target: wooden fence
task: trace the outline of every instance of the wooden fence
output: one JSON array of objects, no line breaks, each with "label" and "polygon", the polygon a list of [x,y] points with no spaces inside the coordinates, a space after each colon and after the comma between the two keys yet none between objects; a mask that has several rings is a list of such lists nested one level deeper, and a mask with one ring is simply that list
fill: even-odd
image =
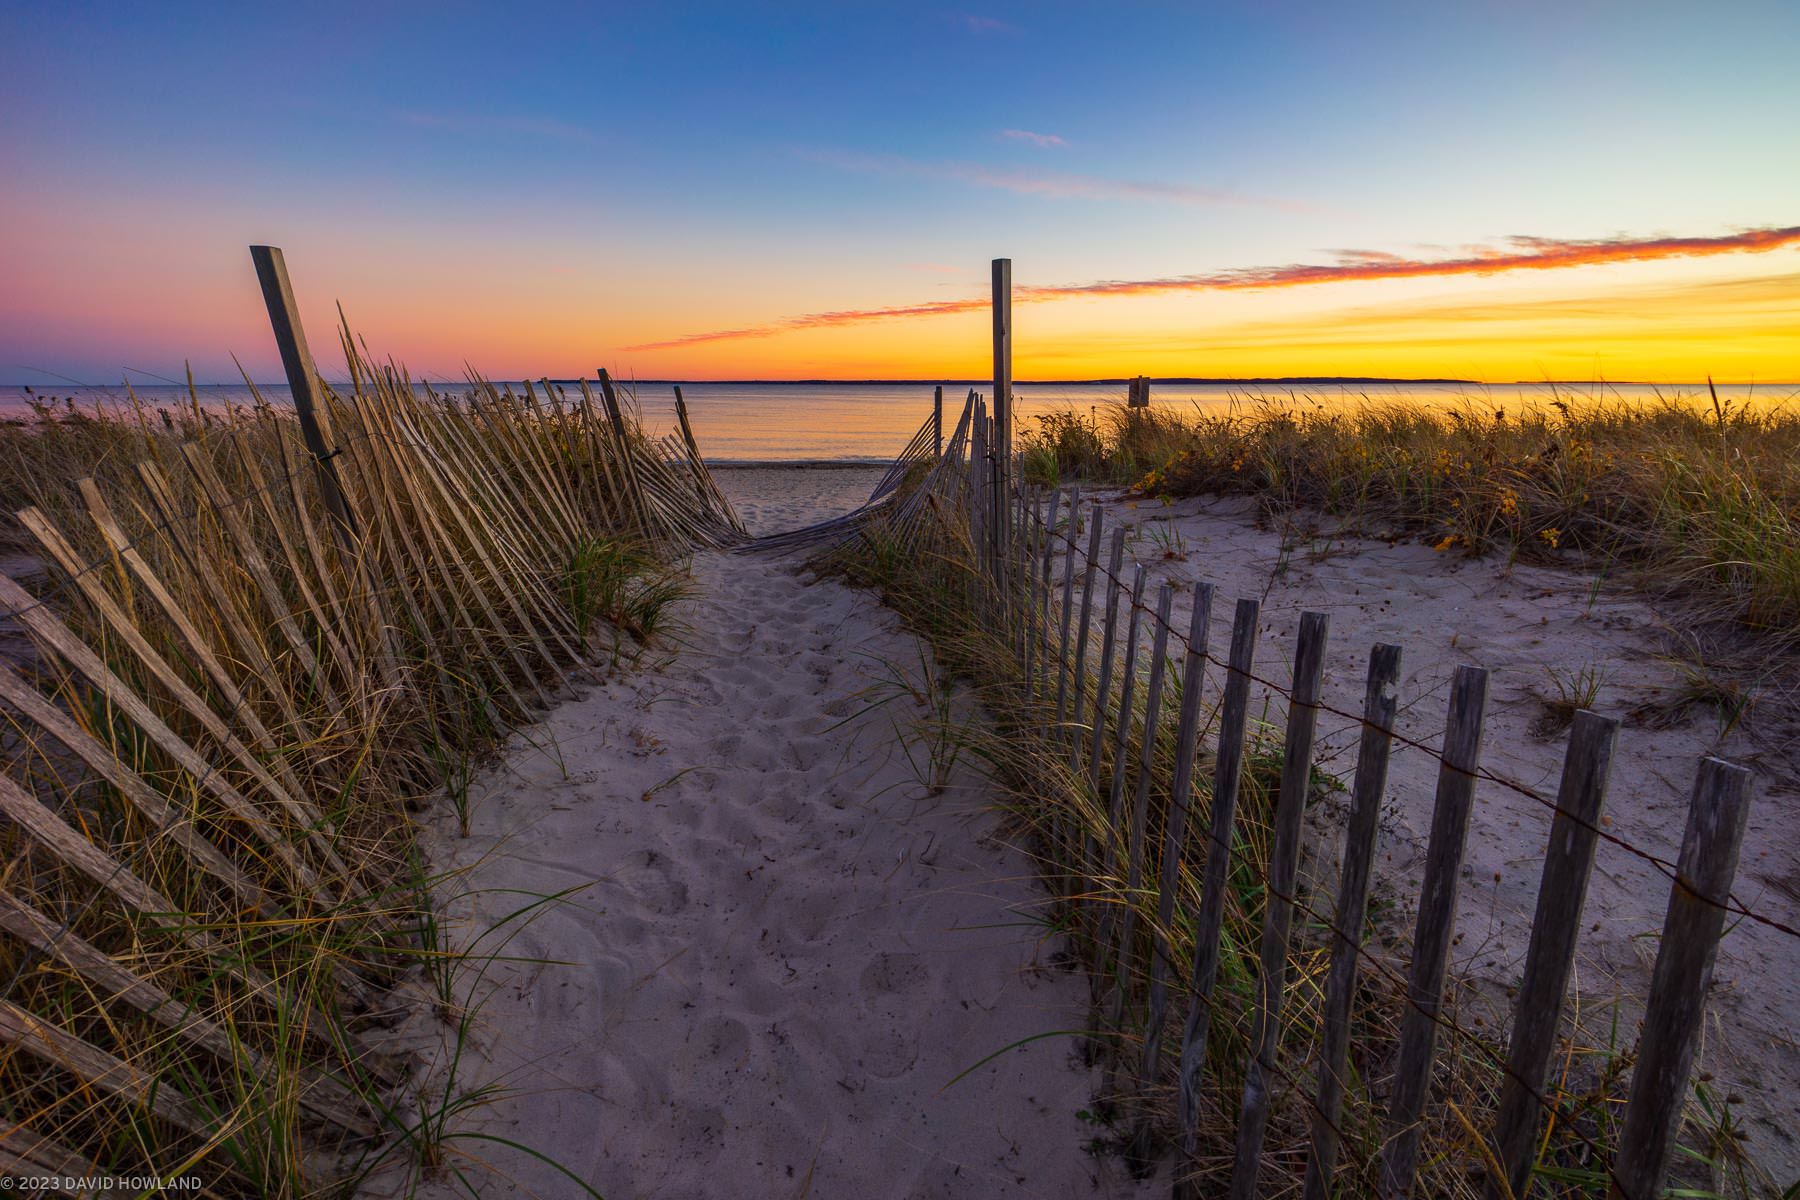
[{"label": "wooden fence", "polygon": [[419,942],[422,910],[403,809],[454,787],[469,755],[549,704],[596,651],[589,634],[619,615],[586,593],[607,545],[673,551],[743,541],[743,528],[704,470],[679,398],[680,437],[647,438],[603,370],[595,387],[501,389],[473,377],[463,400],[417,388],[397,366],[376,364],[344,334],[350,384],[333,390],[318,379],[278,250],[253,251],[298,412],[137,412],[110,423],[46,422],[22,449],[45,460],[68,441],[95,472],[18,514],[49,572],[36,592],[0,574],[0,606],[37,648],[37,664],[0,663],[4,761],[0,777],[0,1174],[201,1176],[214,1194],[299,1194],[343,1176],[417,1123],[401,1088],[412,1066],[376,1050],[368,1024],[405,968],[438,951]]},{"label": "wooden fence", "polygon": [[[1577,1138],[1612,1197],[1660,1197],[1682,1111],[1717,944],[1727,917],[1774,923],[1732,898],[1731,887],[1751,791],[1750,772],[1712,757],[1699,762],[1679,861],[1672,863],[1619,841],[1601,822],[1617,721],[1588,711],[1575,713],[1557,795],[1548,797],[1481,767],[1487,671],[1457,667],[1438,748],[1396,734],[1401,647],[1373,646],[1361,712],[1333,709],[1320,694],[1329,616],[1303,614],[1286,680],[1257,669],[1258,601],[1238,599],[1227,630],[1215,627],[1213,587],[1199,583],[1185,631],[1171,627],[1171,586],[1148,601],[1143,567],[1124,574],[1124,528],[1105,539],[1106,509],[1062,490],[1035,492],[1013,485],[1001,434],[981,397],[972,393],[937,465],[866,536],[897,560],[929,563],[930,583],[1003,650],[1004,671],[986,662],[983,691],[1012,748],[999,760],[1025,798],[1060,911],[1095,980],[1094,1042],[1104,1048],[1133,1131],[1127,1153],[1145,1163],[1169,1147],[1183,1157],[1178,1174],[1222,1183],[1220,1163],[1199,1161],[1199,1126],[1235,1128],[1229,1194],[1249,1199],[1270,1184],[1264,1146],[1277,1096],[1311,1125],[1303,1188],[1309,1200],[1368,1191],[1399,1198],[1420,1190],[1421,1133],[1449,1120],[1434,1099],[1434,1066],[1444,1045],[1482,1060],[1500,1081],[1492,1112],[1468,1114],[1472,1164],[1488,1197],[1525,1196],[1550,1106],[1546,1088],[1597,841],[1617,841],[1671,879],[1667,913],[1617,1144],[1599,1145],[1557,1112],[1560,1136]],[[1466,832],[1477,789],[1504,790],[1545,806],[1553,815],[1525,965],[1504,1050],[1458,1024],[1445,996]],[[1394,744],[1439,760],[1432,824],[1408,957],[1365,945],[1377,823]],[[1319,713],[1355,720],[1361,731],[1335,896],[1301,894],[1298,867]],[[1351,1068],[1359,988],[1389,991],[1398,1019],[1381,1098]],[[1381,1115],[1374,1162],[1344,1165],[1345,1093],[1357,1086]],[[1251,734],[1252,685],[1284,702],[1287,717],[1278,755]],[[1242,800],[1253,754],[1272,772],[1247,826]],[[1289,979],[1310,979],[1305,1026],[1291,1018]],[[1234,974],[1228,994],[1219,972],[1227,952]],[[1218,693],[1207,689],[1208,670],[1224,672]],[[1296,922],[1324,936],[1296,939]]]}]

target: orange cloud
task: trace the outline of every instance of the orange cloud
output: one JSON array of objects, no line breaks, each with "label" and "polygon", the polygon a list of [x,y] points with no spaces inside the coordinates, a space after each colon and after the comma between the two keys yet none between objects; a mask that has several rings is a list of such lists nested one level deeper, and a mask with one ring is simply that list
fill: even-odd
[{"label": "orange cloud", "polygon": [[[1138,280],[1014,288],[1015,299],[1025,303],[1088,296],[1131,296],[1233,290],[1270,289],[1330,283],[1449,276],[1483,276],[1526,270],[1556,270],[1593,265],[1707,257],[1743,253],[1764,253],[1800,243],[1800,226],[1760,228],[1716,237],[1676,237],[1567,240],[1522,235],[1506,239],[1504,248],[1473,247],[1460,256],[1437,259],[1408,258],[1376,251],[1340,251],[1336,264],[1271,266]],[[805,314],[758,326],[693,334],[624,348],[631,351],[655,351],[712,342],[768,337],[791,331],[967,312],[988,307],[988,297],[909,305]]]}]

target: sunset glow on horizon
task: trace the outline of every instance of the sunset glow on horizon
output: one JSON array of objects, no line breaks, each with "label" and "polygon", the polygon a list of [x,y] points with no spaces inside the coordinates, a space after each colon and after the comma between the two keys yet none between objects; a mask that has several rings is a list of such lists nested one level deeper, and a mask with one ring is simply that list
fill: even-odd
[{"label": "sunset glow on horizon", "polygon": [[1023,3],[977,12],[890,7],[540,9],[525,17],[401,5],[275,13],[176,6],[125,13],[6,4],[1,66],[0,382],[47,386],[180,376],[186,361],[203,382],[280,376],[245,246],[284,246],[321,366],[331,371],[337,302],[370,346],[429,378],[586,375],[601,364],[627,379],[972,378],[988,371],[987,260],[1014,259],[1018,378],[1333,376],[1751,382],[1800,381],[1800,158],[1786,151],[1800,87],[1788,66],[1800,24],[1792,6],[1735,6],[1728,14],[1573,5],[1520,21],[1508,6],[1352,15],[1327,6],[1096,9]]}]

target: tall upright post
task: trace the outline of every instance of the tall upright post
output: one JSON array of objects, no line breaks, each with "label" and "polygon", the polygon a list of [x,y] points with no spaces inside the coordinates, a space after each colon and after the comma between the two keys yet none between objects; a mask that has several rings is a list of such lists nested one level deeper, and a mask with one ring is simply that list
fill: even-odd
[{"label": "tall upright post", "polygon": [[[993,411],[995,433],[990,450],[993,459],[995,490],[1001,497],[1010,493],[1012,470],[1012,428],[1013,424],[1012,379],[1011,259],[994,259],[992,263],[993,385]],[[1005,546],[1010,529],[1001,526],[996,528],[997,544]]]},{"label": "tall upright post", "polygon": [[943,453],[943,390],[942,385],[936,385],[934,392],[934,409],[933,418],[934,440],[934,459],[941,460]]},{"label": "tall upright post", "polygon": [[254,245],[250,249],[306,446],[315,461],[323,499],[344,553],[353,553],[359,540],[354,518],[347,504],[335,465],[329,416],[319,384],[316,367],[308,346],[280,247]]}]

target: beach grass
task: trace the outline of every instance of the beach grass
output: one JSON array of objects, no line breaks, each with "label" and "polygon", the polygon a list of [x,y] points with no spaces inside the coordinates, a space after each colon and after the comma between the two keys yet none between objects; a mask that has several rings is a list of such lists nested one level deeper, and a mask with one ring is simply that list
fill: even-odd
[{"label": "beach grass", "polygon": [[0,769],[16,788],[103,856],[104,871],[85,870],[9,821],[0,830],[0,991],[10,1032],[0,1050],[0,1125],[47,1138],[72,1172],[200,1177],[217,1196],[295,1197],[346,1193],[371,1165],[398,1154],[430,1157],[463,1102],[436,1076],[438,1117],[423,1120],[415,1064],[382,1048],[382,1035],[448,967],[433,925],[433,881],[419,851],[418,813],[466,806],[471,778],[588,663],[615,661],[655,635],[683,580],[588,484],[595,442],[554,403],[470,384],[478,402],[417,394],[400,371],[373,366],[346,336],[354,380],[328,400],[343,452],[337,464],[363,524],[353,551],[338,540],[292,414],[266,405],[229,411],[125,405],[101,415],[48,406],[0,431],[1,543],[38,561],[34,608],[68,633],[63,645],[34,626],[0,668],[12,682],[0,725]]},{"label": "beach grass", "polygon": [[[875,521],[861,537],[821,559],[820,567],[877,592],[933,649],[943,690],[954,687],[981,715],[953,725],[943,699],[914,733],[919,763],[979,762],[1019,846],[1035,859],[1046,893],[1036,917],[1047,943],[1061,946],[1090,979],[1094,1008],[1082,1046],[1106,1082],[1084,1116],[1093,1125],[1092,1153],[1121,1156],[1129,1169],[1147,1169],[1180,1143],[1175,1076],[1204,866],[1218,681],[1207,681],[1194,797],[1169,924],[1161,921],[1155,874],[1171,805],[1181,673],[1173,669],[1155,725],[1144,723],[1147,682],[1138,672],[1122,754],[1133,775],[1149,740],[1151,765],[1144,883],[1132,887],[1125,869],[1130,838],[1089,774],[1086,748],[1072,756],[1070,738],[1084,726],[1054,704],[1054,687],[1028,681],[1017,653],[1017,620],[996,616],[1007,603],[981,569],[965,523],[940,515],[901,532]],[[1284,753],[1279,714],[1264,707],[1252,718],[1239,797],[1191,1174],[1197,1195],[1223,1194],[1231,1182],[1239,1112],[1252,1045],[1275,799]],[[1492,1122],[1503,1081],[1509,1001],[1470,979],[1451,978],[1442,1014],[1457,1036],[1440,1035],[1416,1195],[1484,1196]],[[1544,1092],[1552,1113],[1536,1146],[1532,1177],[1542,1194],[1596,1200],[1608,1194],[1607,1154],[1616,1143],[1632,1059],[1616,1003],[1575,1013]],[[1407,1001],[1407,917],[1378,883],[1352,1014],[1352,1041],[1335,1194],[1377,1195],[1380,1151],[1387,1138],[1385,1088]],[[1311,1147],[1313,1073],[1309,1064],[1321,1016],[1332,935],[1332,864],[1308,854],[1290,952],[1271,1117],[1263,1155],[1262,1194],[1298,1194]],[[1778,1189],[1744,1156],[1728,1106],[1701,1081],[1673,1171],[1684,1196],[1774,1196]],[[1192,430],[1164,425],[1112,432],[1081,421],[1062,430],[1071,462],[1084,476],[1144,477],[1143,458],[1121,467],[1119,437],[1137,454],[1163,452],[1152,432],[1187,450]],[[1163,1026],[1164,1049],[1156,1077],[1140,1078],[1153,941],[1167,947],[1171,1005]],[[1122,680],[1098,697],[1090,670],[1085,711],[1119,712]],[[1315,772],[1309,805],[1343,789],[1343,782]],[[1121,752],[1107,735],[1097,778],[1107,781]],[[1128,910],[1137,934],[1122,958],[1119,935]],[[1040,626],[1035,632],[1051,645],[1058,631]],[[922,785],[942,777],[921,768]]]},{"label": "beach grass", "polygon": [[1728,624],[1788,651],[1800,649],[1800,411],[1772,402],[1724,401],[1704,389],[1642,402],[1569,393],[1540,404],[1485,405],[1472,400],[1442,407],[1249,396],[1220,412],[1159,407],[1050,414],[1022,436],[1025,470],[1040,481],[1056,477],[1108,481],[1150,497],[1251,496],[1271,511],[1328,513],[1363,535],[1424,540],[1445,554],[1500,553],[1624,578],[1703,621]]}]

